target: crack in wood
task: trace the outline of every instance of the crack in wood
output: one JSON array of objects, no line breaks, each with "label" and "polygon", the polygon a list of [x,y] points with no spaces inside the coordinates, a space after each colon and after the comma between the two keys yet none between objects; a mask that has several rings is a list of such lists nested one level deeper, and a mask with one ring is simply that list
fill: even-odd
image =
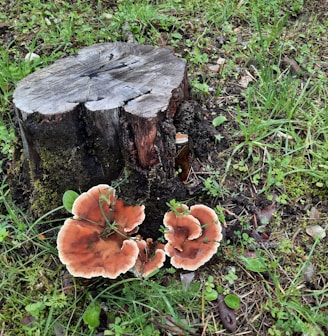
[{"label": "crack in wood", "polygon": [[142,92],[138,95],[137,95],[134,97],[129,98],[123,101],[124,105],[127,105],[128,103],[141,97],[151,93],[152,92],[151,88],[150,90],[148,90],[144,92]]},{"label": "crack in wood", "polygon": [[136,63],[139,63],[136,61],[132,61],[128,63],[126,62],[113,62],[110,64],[105,64],[101,65],[98,69],[94,70],[91,70],[85,73],[80,75],[80,77],[88,77],[91,79],[97,77],[98,77],[99,74],[109,72],[114,70],[126,68]]}]

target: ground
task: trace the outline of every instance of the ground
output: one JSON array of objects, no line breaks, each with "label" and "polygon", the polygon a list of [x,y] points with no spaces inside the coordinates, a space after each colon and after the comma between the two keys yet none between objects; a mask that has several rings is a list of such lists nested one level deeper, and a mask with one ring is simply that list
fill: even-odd
[{"label": "ground", "polygon": [[[327,308],[328,299],[327,238],[316,239],[310,229],[317,224],[317,230],[327,231],[328,206],[327,163],[328,138],[327,83],[328,68],[327,49],[328,14],[326,1],[271,1],[222,1],[186,2],[177,0],[166,3],[159,1],[97,1],[72,3],[58,0],[55,5],[23,1],[1,5],[0,15],[1,65],[1,118],[0,131],[2,147],[0,156],[2,184],[0,197],[1,221],[0,242],[1,254],[1,291],[6,294],[0,301],[0,335],[136,335],[229,335],[229,326],[224,321],[229,311],[218,302],[217,294],[232,295],[240,300],[238,307],[230,312],[237,320],[233,335],[324,335],[328,333]],[[187,289],[183,290],[185,272],[173,269],[167,261],[164,269],[147,280],[133,279],[129,273],[116,280],[72,278],[58,259],[56,248],[56,235],[66,215],[53,213],[37,220],[31,218],[22,201],[28,197],[28,189],[22,189],[25,177],[16,173],[21,169],[12,164],[14,146],[16,158],[20,155],[20,140],[13,131],[18,125],[13,112],[12,92],[18,80],[33,71],[92,43],[130,40],[170,48],[179,57],[186,58],[192,99],[181,106],[174,120],[177,130],[189,134],[190,154],[181,158],[188,171],[188,177],[174,193],[176,199],[190,205],[201,203],[215,209],[223,228],[224,238],[217,253],[208,263],[193,274],[194,278]],[[172,195],[168,195],[156,204],[158,227]],[[18,178],[10,184],[21,194],[16,204],[11,200],[7,180],[14,172]],[[30,51],[37,53],[41,59],[25,63],[24,56]],[[123,197],[129,198],[121,185]],[[89,317],[90,312],[95,314],[95,321]]]}]

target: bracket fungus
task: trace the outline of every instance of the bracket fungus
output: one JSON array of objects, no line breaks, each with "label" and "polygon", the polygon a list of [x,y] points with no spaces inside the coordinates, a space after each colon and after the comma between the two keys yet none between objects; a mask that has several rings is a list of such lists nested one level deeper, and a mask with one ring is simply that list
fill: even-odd
[{"label": "bracket fungus", "polygon": [[191,206],[189,212],[187,206],[183,205],[174,211],[170,211],[165,214],[163,222],[168,229],[164,236],[167,242],[164,248],[167,255],[171,257],[171,263],[174,267],[186,270],[193,271],[197,269],[211,259],[216,252],[222,238],[222,228],[215,211],[208,207],[202,204]]},{"label": "bracket fungus", "polygon": [[139,249],[135,240],[130,236],[138,231],[138,225],[142,223],[145,217],[144,206],[125,206],[123,201],[115,197],[115,189],[105,184],[101,184],[92,188],[87,192],[81,194],[75,201],[72,208],[73,218],[67,219],[58,234],[57,241],[57,245],[59,257],[62,263],[66,265],[68,270],[72,275],[87,278],[99,276],[113,279],[133,268],[137,260]]},{"label": "bracket fungus", "polygon": [[166,258],[166,255],[164,249],[164,245],[157,242],[153,242],[151,238],[144,240],[140,238],[137,243],[139,250],[139,254],[135,265],[132,271],[133,271],[136,276],[146,278],[150,276],[157,270],[163,266]]}]

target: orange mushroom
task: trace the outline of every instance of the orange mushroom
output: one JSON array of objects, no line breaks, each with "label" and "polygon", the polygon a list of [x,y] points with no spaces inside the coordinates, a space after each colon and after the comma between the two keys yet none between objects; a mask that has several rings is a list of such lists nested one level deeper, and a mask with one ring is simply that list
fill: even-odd
[{"label": "orange mushroom", "polygon": [[[211,259],[216,252],[222,237],[222,229],[216,214],[212,209],[204,205],[193,205],[187,215],[186,212],[187,206],[183,205],[182,208],[176,210],[167,212],[164,217],[163,224],[169,229],[165,236],[167,243],[164,248],[167,255],[171,257],[171,263],[174,267],[186,270],[193,271],[197,269]],[[200,227],[201,232],[197,231]]]},{"label": "orange mushroom", "polygon": [[163,266],[166,258],[166,255],[164,251],[164,245],[156,242],[154,243],[152,239],[148,238],[144,240],[140,238],[137,242],[138,248],[139,248],[139,252],[137,260],[135,265],[133,271],[136,276],[146,278]]},{"label": "orange mushroom", "polygon": [[113,279],[131,269],[135,264],[139,253],[139,249],[136,241],[131,239],[130,235],[134,233],[138,230],[138,225],[142,223],[145,217],[144,210],[144,206],[125,206],[123,201],[115,198],[115,190],[111,187],[103,184],[92,188],[87,192],[80,195],[75,201],[73,205],[72,211],[74,215],[73,219],[67,219],[58,234],[57,241],[58,254],[61,261],[67,268],[72,275],[87,278],[98,276],[108,277]]}]

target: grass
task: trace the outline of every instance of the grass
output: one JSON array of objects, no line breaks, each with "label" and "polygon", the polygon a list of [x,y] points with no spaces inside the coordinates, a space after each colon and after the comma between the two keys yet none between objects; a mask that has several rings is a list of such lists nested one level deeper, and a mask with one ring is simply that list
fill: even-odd
[{"label": "grass", "polygon": [[[181,0],[159,1],[77,1],[73,3],[65,1],[47,2],[19,0],[12,4],[0,5],[0,21],[5,24],[0,30],[1,45],[0,50],[0,170],[2,181],[0,188],[0,291],[0,335],[95,335],[99,332],[109,335],[160,335],[172,333],[183,335],[228,335],[220,319],[216,300],[211,301],[205,292],[209,286],[213,292],[237,295],[240,299],[240,308],[234,312],[237,318],[236,335],[327,335],[328,288],[326,238],[318,241],[305,234],[305,228],[315,221],[327,230],[328,132],[326,32],[328,28],[326,9],[319,1],[312,4],[301,1],[274,0],[269,2],[260,0],[238,1],[225,0],[187,1]],[[194,96],[207,111],[209,120],[224,116],[220,123],[213,123],[217,128],[216,140],[219,149],[225,140],[231,145],[216,153],[217,163],[200,175],[205,189],[202,198],[216,209],[222,221],[233,231],[221,245],[215,258],[199,270],[187,290],[183,289],[179,271],[167,267],[148,280],[134,279],[128,274],[115,281],[100,279],[86,280],[71,278],[57,257],[56,235],[64,220],[56,218],[57,208],[35,222],[11,200],[7,178],[13,168],[9,166],[18,142],[14,130],[18,127],[13,113],[12,94],[18,82],[28,74],[78,50],[84,46],[100,42],[132,39],[140,43],[171,47],[177,55],[186,59]],[[251,237],[258,199],[265,201],[275,200],[276,208],[264,231],[270,231],[270,241],[278,245],[260,244]],[[219,71],[213,74],[208,64],[215,65],[219,58],[225,60]],[[29,51],[41,57],[33,62],[23,60]],[[311,214],[311,208],[316,208],[320,216],[315,220]],[[237,200],[240,196],[247,198],[248,204]],[[243,84],[242,77],[249,83]]]}]

